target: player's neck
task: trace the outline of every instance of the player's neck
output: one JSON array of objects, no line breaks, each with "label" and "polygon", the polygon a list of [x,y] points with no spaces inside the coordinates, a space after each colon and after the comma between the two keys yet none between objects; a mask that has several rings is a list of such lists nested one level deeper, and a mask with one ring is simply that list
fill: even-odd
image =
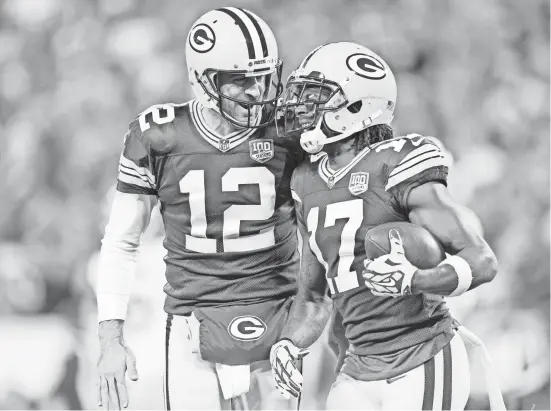
[{"label": "player's neck", "polygon": [[354,144],[354,140],[352,139],[329,144],[324,147],[324,151],[327,153],[328,157],[329,164],[332,169],[337,170],[347,165],[352,161],[355,156]]},{"label": "player's neck", "polygon": [[203,116],[207,126],[213,131],[223,136],[227,135],[239,129],[239,127],[226,120],[221,114],[212,109],[205,107],[203,110]]}]

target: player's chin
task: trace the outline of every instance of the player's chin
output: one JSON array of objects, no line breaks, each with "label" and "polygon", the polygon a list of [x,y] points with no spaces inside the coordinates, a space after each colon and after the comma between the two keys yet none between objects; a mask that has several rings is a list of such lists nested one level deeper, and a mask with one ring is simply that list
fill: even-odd
[{"label": "player's chin", "polygon": [[249,109],[241,104],[237,104],[237,106],[234,112],[234,119],[245,126],[254,123],[259,113],[259,106],[254,106]]}]

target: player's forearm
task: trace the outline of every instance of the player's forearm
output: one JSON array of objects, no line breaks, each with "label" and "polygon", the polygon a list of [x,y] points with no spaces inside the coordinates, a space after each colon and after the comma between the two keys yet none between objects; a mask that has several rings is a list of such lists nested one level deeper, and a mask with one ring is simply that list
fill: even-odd
[{"label": "player's forearm", "polygon": [[[419,270],[414,274],[412,281],[412,293],[427,293],[448,296],[458,287],[459,277],[455,267],[449,264],[443,264],[431,269]],[[497,273],[498,265],[496,257],[490,248],[486,244],[479,247],[474,247],[466,248],[458,253],[456,255],[464,260],[468,265],[471,271],[472,277],[471,283],[468,290],[471,290],[494,279]]]},{"label": "player's forearm", "polygon": [[320,337],[330,316],[332,304],[330,298],[323,296],[314,296],[304,293],[299,292],[294,301],[285,327],[280,338],[286,338],[292,341],[298,348],[308,348]]},{"label": "player's forearm", "polygon": [[107,233],[102,242],[102,248],[100,254],[100,260],[98,269],[97,292],[98,316],[98,321],[102,322],[106,320],[124,320],[126,317],[128,305],[135,275],[138,252],[138,244],[127,243],[116,236],[112,236]]},{"label": "player's forearm", "polygon": [[121,343],[123,340],[123,332],[124,320],[106,320],[99,323],[98,330],[98,334],[100,345],[102,349],[110,344],[115,341]]},{"label": "player's forearm", "polygon": [[105,235],[102,241],[98,271],[97,289],[98,317],[99,322],[106,320],[125,319],[136,269],[137,259],[141,235],[148,225],[154,201],[153,196],[123,193],[116,191],[109,222],[106,228]]}]

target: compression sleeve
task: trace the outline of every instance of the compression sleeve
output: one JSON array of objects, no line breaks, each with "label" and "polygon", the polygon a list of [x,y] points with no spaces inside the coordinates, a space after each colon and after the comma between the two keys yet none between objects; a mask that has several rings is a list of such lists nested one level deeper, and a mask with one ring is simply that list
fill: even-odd
[{"label": "compression sleeve", "polygon": [[151,212],[156,202],[156,197],[144,194],[132,194],[116,191],[110,216],[102,242],[98,271],[97,288],[98,322],[113,319],[126,319],[127,309],[136,270],[136,264],[141,236],[149,224]]}]

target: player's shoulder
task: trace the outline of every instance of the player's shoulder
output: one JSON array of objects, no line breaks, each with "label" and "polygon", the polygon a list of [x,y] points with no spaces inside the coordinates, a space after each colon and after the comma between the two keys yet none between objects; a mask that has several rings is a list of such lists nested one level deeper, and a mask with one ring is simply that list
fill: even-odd
[{"label": "player's shoulder", "polygon": [[417,153],[434,150],[441,151],[439,145],[435,143],[436,139],[433,137],[428,137],[413,133],[403,136],[399,136],[374,144],[371,148],[371,150],[379,159],[391,165],[394,163],[398,163],[413,152]]},{"label": "player's shoulder", "polygon": [[434,137],[429,137],[418,134],[409,134],[405,136],[400,136],[377,144],[372,147],[372,151],[384,170],[386,180],[386,189],[391,188],[403,182],[412,181],[427,175],[427,173],[438,174],[439,179],[444,180],[451,162],[443,149],[443,145],[439,140]]},{"label": "player's shoulder", "polygon": [[410,165],[414,165],[417,161],[426,159],[439,158],[446,158],[443,150],[443,146],[435,137],[428,137],[417,134],[409,134],[405,136],[400,136],[372,145],[370,152],[370,161],[374,160],[379,164],[384,164],[389,171],[398,166],[409,162]]},{"label": "player's shoulder", "polygon": [[157,154],[165,154],[171,151],[178,142],[178,130],[189,122],[189,110],[193,100],[182,104],[166,103],[152,105],[143,111],[129,123],[129,130],[126,137],[139,141],[147,150],[153,151]]},{"label": "player's shoulder", "polygon": [[294,169],[291,180],[291,187],[294,191],[300,195],[304,194],[306,189],[309,185],[309,180],[312,175],[317,175],[317,169],[318,165],[317,160],[320,158],[314,155],[312,156],[308,156]]}]

